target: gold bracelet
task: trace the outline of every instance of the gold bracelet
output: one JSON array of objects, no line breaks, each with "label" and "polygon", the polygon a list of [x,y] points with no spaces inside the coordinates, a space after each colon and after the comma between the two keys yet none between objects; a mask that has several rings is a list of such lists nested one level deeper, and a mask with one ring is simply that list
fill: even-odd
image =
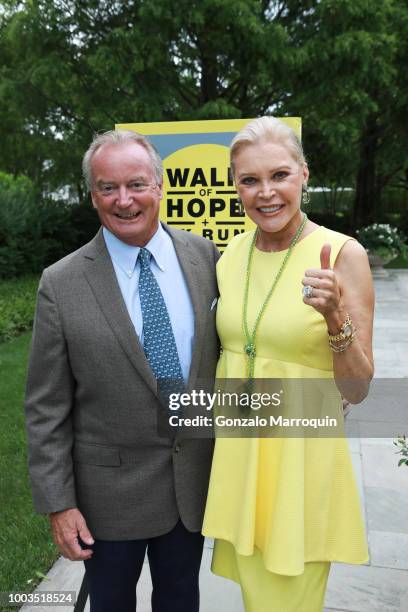
[{"label": "gold bracelet", "polygon": [[345,320],[340,328],[340,333],[335,335],[331,335],[328,331],[329,342],[334,342],[342,340],[346,340],[352,336],[355,330],[351,319],[348,313]]},{"label": "gold bracelet", "polygon": [[335,345],[333,341],[329,339],[329,345],[333,352],[334,352],[338,353],[343,352],[351,345],[354,340],[355,336],[354,331],[351,336],[349,336],[344,344],[339,345]]}]

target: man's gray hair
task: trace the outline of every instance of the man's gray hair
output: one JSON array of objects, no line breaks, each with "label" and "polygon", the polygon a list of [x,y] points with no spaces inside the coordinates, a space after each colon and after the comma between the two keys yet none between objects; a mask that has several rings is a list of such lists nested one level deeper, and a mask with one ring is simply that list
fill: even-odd
[{"label": "man's gray hair", "polygon": [[100,134],[95,135],[93,140],[85,154],[82,161],[82,168],[83,174],[88,190],[91,191],[93,186],[92,173],[91,165],[93,156],[99,148],[106,144],[135,143],[141,145],[148,153],[151,160],[152,166],[157,183],[161,184],[163,176],[163,166],[162,161],[155,148],[145,136],[134,131],[128,130],[111,130]]}]

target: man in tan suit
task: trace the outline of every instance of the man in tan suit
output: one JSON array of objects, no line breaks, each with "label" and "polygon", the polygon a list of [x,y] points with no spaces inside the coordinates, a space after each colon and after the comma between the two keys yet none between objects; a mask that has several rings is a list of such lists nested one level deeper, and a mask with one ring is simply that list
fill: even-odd
[{"label": "man in tan suit", "polygon": [[26,415],[29,446],[29,466],[36,511],[49,514],[54,539],[65,558],[84,561],[89,584],[92,612],[133,612],[136,608],[136,586],[147,551],[153,582],[152,608],[154,612],[195,612],[199,610],[198,576],[203,540],[200,534],[212,454],[212,440],[178,438],[177,430],[167,438],[158,435],[157,418],[166,414],[159,388],[168,379],[176,379],[192,391],[198,379],[213,379],[218,351],[214,305],[217,292],[214,268],[219,255],[213,243],[186,232],[171,229],[159,222],[163,170],[160,158],[146,138],[133,132],[113,131],[97,136],[84,156],[83,169],[102,228],[91,242],[45,270],[40,281],[26,395]]}]

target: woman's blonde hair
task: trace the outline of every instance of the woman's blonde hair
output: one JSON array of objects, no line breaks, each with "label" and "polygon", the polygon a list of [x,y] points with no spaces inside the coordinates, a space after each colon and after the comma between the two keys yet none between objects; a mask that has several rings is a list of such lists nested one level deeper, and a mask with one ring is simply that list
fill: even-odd
[{"label": "woman's blonde hair", "polygon": [[301,142],[294,130],[282,121],[274,117],[268,116],[264,116],[251,121],[240,130],[233,139],[230,146],[230,162],[232,171],[234,175],[234,158],[240,149],[245,146],[267,141],[282,145],[286,147],[292,156],[299,165],[304,165],[306,161]]}]

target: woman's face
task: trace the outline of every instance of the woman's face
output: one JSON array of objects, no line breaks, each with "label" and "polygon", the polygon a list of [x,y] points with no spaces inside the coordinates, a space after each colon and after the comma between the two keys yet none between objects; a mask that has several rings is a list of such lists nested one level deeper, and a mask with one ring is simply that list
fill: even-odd
[{"label": "woman's face", "polygon": [[260,230],[269,233],[275,233],[287,229],[292,229],[292,225],[298,225],[300,216],[300,208],[302,189],[302,184],[307,182],[308,176],[308,169],[306,164],[300,165],[292,156],[290,152],[284,145],[265,141],[260,143],[244,145],[237,153],[234,158],[234,172],[237,190],[245,208],[247,214]]}]

